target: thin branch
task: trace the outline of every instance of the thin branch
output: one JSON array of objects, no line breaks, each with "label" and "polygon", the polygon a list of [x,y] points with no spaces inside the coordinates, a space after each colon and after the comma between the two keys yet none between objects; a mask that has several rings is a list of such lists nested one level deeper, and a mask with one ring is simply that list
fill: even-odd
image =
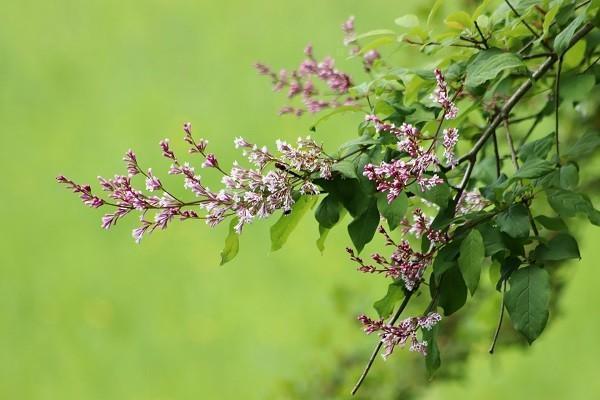
[{"label": "thin branch", "polygon": [[[351,395],[355,395],[358,390],[362,384],[364,380],[368,374],[373,363],[381,348],[383,344],[381,340],[380,340],[371,355],[362,373],[354,387],[351,392]],[[417,289],[416,287],[413,291],[408,291],[403,301],[398,309],[392,318],[389,322],[392,326],[398,319],[408,304],[409,301],[413,294]]]},{"label": "thin branch", "polygon": [[487,50],[488,48],[489,50],[489,46],[486,38],[482,32],[476,20],[475,19],[474,24],[478,32],[481,37],[481,42]]},{"label": "thin branch", "polygon": [[493,136],[493,140],[494,152],[496,164],[496,174],[497,178],[499,178],[501,174],[501,159],[500,159],[498,143],[496,132],[494,130]]},{"label": "thin branch", "polygon": [[[534,82],[540,78],[551,69],[554,64],[557,60],[557,56],[551,56],[542,63],[538,69],[533,72],[531,77],[524,82],[507,101],[501,110],[497,112],[491,123],[487,126],[479,139],[474,145],[472,149],[458,160],[459,163],[464,162],[472,157],[483,147],[496,128],[503,122],[504,116],[509,114],[512,109],[527,92],[532,87]],[[587,23],[576,32],[568,46],[567,50],[570,48],[594,28],[594,25]]]},{"label": "thin branch", "polygon": [[526,55],[522,56],[522,59],[525,60],[533,59],[538,58],[548,57],[553,55],[553,53],[549,52],[543,52],[545,53],[541,53]]},{"label": "thin branch", "polygon": [[494,334],[492,343],[489,350],[489,353],[493,355],[495,348],[499,335],[499,334],[502,324],[505,311],[504,300],[506,285],[505,281],[503,281],[502,286],[502,292],[501,307],[500,314],[498,322],[497,327]]},{"label": "thin branch", "polygon": [[556,75],[555,84],[555,129],[556,151],[557,161],[560,165],[560,157],[559,136],[559,116],[560,94],[560,77],[562,68],[563,60],[562,54],[559,59]]},{"label": "thin branch", "polygon": [[510,131],[508,120],[508,118],[504,119],[504,124],[507,142],[509,146],[511,158],[514,167],[516,171],[520,168],[518,162],[514,145]]},{"label": "thin branch", "polygon": [[[520,14],[513,6],[509,1],[510,0],[504,0],[505,2],[509,7],[515,15],[516,17],[521,19],[521,23],[523,23],[526,28],[537,38],[539,39],[539,34],[522,18]],[[541,43],[546,47],[548,46],[543,44],[545,43]]]},{"label": "thin branch", "polygon": [[581,73],[583,74],[587,73],[593,66],[597,64],[598,61],[600,61],[600,56],[599,56]]}]

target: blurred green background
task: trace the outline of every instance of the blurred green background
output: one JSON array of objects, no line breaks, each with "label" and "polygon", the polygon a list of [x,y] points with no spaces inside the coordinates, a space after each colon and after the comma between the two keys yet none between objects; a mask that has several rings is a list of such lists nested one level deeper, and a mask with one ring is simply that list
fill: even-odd
[{"label": "blurred green background", "polygon": [[[196,133],[208,138],[213,151],[227,164],[240,155],[232,147],[233,136],[242,135],[252,142],[271,144],[277,138],[292,140],[307,133],[314,118],[280,118],[275,115],[284,98],[271,92],[268,82],[254,73],[252,64],[259,59],[277,67],[294,67],[301,58],[304,45],[312,41],[317,55],[331,54],[351,70],[358,71],[345,57],[339,27],[348,15],[356,15],[358,31],[393,26],[393,18],[417,7],[425,13],[431,5],[378,0],[342,0],[290,2],[225,0],[218,2],[170,0],[134,1],[38,1],[3,2],[0,20],[0,110],[3,180],[0,300],[0,399],[240,399],[286,398],[299,388],[334,373],[343,377],[343,394],[355,378],[374,341],[364,336],[354,320],[358,312],[370,312],[372,300],[381,296],[387,282],[358,275],[343,250],[348,241],[342,228],[331,234],[323,257],[316,248],[317,228],[311,219],[304,221],[281,252],[269,253],[268,229],[273,220],[250,225],[241,239],[241,255],[223,268],[218,265],[225,227],[211,230],[202,223],[173,224],[168,232],[157,232],[136,246],[129,235],[136,218],[121,222],[111,233],[99,229],[101,211],[86,209],[53,179],[60,172],[78,181],[94,183],[95,177],[124,171],[120,159],[129,146],[135,149],[142,164],[164,174],[169,165],[159,156],[158,141],[167,136],[182,154],[181,123],[190,120]],[[600,396],[600,381],[596,379],[600,349],[596,335],[600,327],[597,256],[598,230],[581,231],[583,262],[571,265],[572,275],[559,309],[545,335],[529,351],[501,349],[492,359],[485,351],[493,329],[493,323],[465,368],[464,379],[440,383],[421,393],[424,398],[517,398],[586,399]],[[328,144],[340,143],[355,133],[359,116],[326,121],[315,137]],[[421,375],[410,353],[376,364],[373,377],[388,371]],[[347,369],[338,360],[350,352],[360,358]],[[415,61],[407,55],[406,65]]]}]

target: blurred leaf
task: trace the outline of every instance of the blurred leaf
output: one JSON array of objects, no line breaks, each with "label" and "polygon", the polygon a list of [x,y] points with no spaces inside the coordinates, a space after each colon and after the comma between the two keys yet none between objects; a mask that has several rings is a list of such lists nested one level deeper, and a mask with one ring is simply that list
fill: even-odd
[{"label": "blurred leaf", "polygon": [[414,183],[409,186],[410,190],[420,197],[441,207],[445,207],[448,203],[448,201],[451,197],[451,190],[447,183],[443,183],[435,186],[427,190],[423,191],[418,184]]},{"label": "blurred leaf", "polygon": [[380,217],[377,207],[377,203],[375,199],[373,199],[367,209],[360,215],[353,220],[348,226],[348,232],[355,247],[358,253],[362,251],[365,245],[371,241],[375,233],[379,223]]},{"label": "blurred leaf", "polygon": [[589,95],[595,85],[595,78],[593,74],[589,73],[584,74],[577,73],[565,74],[565,76],[561,77],[560,95],[565,101],[576,102],[585,100]]},{"label": "blurred leaf", "polygon": [[407,14],[407,15],[402,16],[395,19],[395,24],[402,27],[406,28],[410,28],[418,26],[420,23],[419,18],[415,15],[411,14]]},{"label": "blurred leaf", "polygon": [[473,228],[460,245],[460,254],[458,260],[458,265],[464,280],[472,296],[476,290],[479,282],[484,259],[485,257],[485,250],[482,237],[479,231]]},{"label": "blurred leaf", "polygon": [[445,0],[436,0],[434,4],[432,6],[428,15],[427,22],[427,26],[430,27],[433,20],[439,8],[443,5],[444,1]]},{"label": "blurred leaf", "polygon": [[375,302],[373,306],[377,312],[380,318],[385,318],[389,317],[392,313],[395,307],[405,296],[404,289],[404,285],[402,280],[398,280],[391,283],[388,287],[386,295],[381,299]]},{"label": "blurred leaf", "polygon": [[542,243],[536,247],[534,254],[536,261],[557,261],[569,259],[581,259],[577,241],[569,234],[564,232],[559,234],[546,243]]},{"label": "blurred leaf", "polygon": [[559,174],[560,178],[560,186],[564,189],[569,190],[573,190],[578,186],[579,178],[579,173],[576,165],[572,163],[561,166]]},{"label": "blurred leaf", "polygon": [[319,228],[319,237],[316,242],[317,247],[321,253],[322,254],[323,254],[325,247],[325,241],[330,231],[331,230],[320,225]]},{"label": "blurred leaf", "polygon": [[460,30],[467,28],[472,26],[472,21],[470,15],[464,11],[459,11],[451,14],[447,16],[444,22],[450,28]]},{"label": "blurred leaf", "polygon": [[225,240],[225,244],[223,249],[221,253],[221,260],[220,265],[223,265],[228,262],[232,260],[238,254],[239,248],[239,236],[235,230],[235,226],[238,222],[238,218],[233,218],[230,222],[229,227],[229,231],[228,235]]},{"label": "blurred leaf", "polygon": [[547,200],[551,207],[562,217],[573,217],[579,214],[585,214],[593,225],[600,225],[600,212],[594,208],[590,200],[585,195],[578,193],[562,189],[549,189],[547,192]]},{"label": "blurred leaf", "polygon": [[550,151],[554,144],[554,132],[542,138],[534,141],[525,143],[518,151],[518,156],[521,161],[525,162],[531,159],[545,159]]},{"label": "blurred leaf", "polygon": [[509,209],[497,215],[496,221],[501,231],[514,238],[525,238],[529,236],[530,228],[529,214],[527,208],[522,204],[512,204]]},{"label": "blurred leaf", "polygon": [[586,17],[585,12],[577,17],[563,30],[557,35],[554,41],[554,49],[556,53],[560,54],[564,52],[568,49],[569,44],[577,30],[584,22]]},{"label": "blurred leaf", "polygon": [[513,273],[509,279],[510,289],[506,292],[504,301],[514,327],[518,331],[524,335],[530,344],[538,337],[545,328],[549,315],[550,285],[548,272],[537,266],[531,266],[520,269]]},{"label": "blurred leaf", "polygon": [[557,14],[560,9],[560,3],[557,3],[552,7],[548,10],[544,17],[543,26],[543,37],[548,36],[549,31],[550,27],[554,21]]},{"label": "blurred leaf", "polygon": [[315,122],[309,129],[314,132],[318,126],[322,123],[326,121],[335,115],[344,113],[349,112],[363,112],[362,107],[355,105],[342,105],[326,113],[317,120]]},{"label": "blurred leaf", "polygon": [[408,206],[408,199],[405,193],[401,192],[399,196],[390,203],[388,203],[386,194],[380,193],[377,196],[377,207],[381,215],[387,220],[390,230],[394,231],[404,217]]},{"label": "blurred leaf", "polygon": [[584,60],[586,47],[586,40],[581,40],[583,41],[579,41],[574,45],[565,53],[563,62],[565,67],[569,68],[573,68],[581,65],[582,61]]},{"label": "blurred leaf", "polygon": [[556,166],[555,164],[549,161],[540,159],[530,158],[519,168],[511,179],[529,179],[538,178],[543,176],[555,170]]},{"label": "blurred leaf", "polygon": [[332,166],[332,170],[335,171],[340,172],[341,175],[347,178],[354,179],[358,178],[355,165],[351,160],[346,159],[336,163]]},{"label": "blurred leaf", "polygon": [[295,229],[306,212],[314,206],[318,200],[318,196],[301,196],[292,207],[292,209],[289,215],[282,215],[276,223],[270,228],[271,244],[271,251],[279,250],[285,243],[294,229]]},{"label": "blurred leaf", "polygon": [[475,58],[467,67],[466,73],[467,77],[465,83],[468,88],[474,88],[482,84],[499,76],[501,72],[506,70],[524,66],[523,62],[519,57],[512,53],[505,53],[498,49],[490,49],[488,50],[480,51]]},{"label": "blurred leaf", "polygon": [[438,304],[444,311],[444,316],[449,316],[464,306],[467,298],[467,289],[461,273],[458,267],[451,268],[444,273],[442,277],[438,288],[439,292]]},{"label": "blurred leaf", "polygon": [[425,329],[422,330],[423,340],[427,341],[427,353],[425,357],[425,362],[428,380],[432,378],[441,365],[440,353],[437,342],[438,330],[438,323],[429,330]]},{"label": "blurred leaf", "polygon": [[315,212],[315,217],[319,224],[325,228],[329,229],[333,227],[339,220],[342,207],[341,203],[332,195],[328,195],[321,201]]},{"label": "blurred leaf", "polygon": [[562,156],[566,159],[578,161],[578,159],[591,153],[600,145],[600,134],[597,132],[586,132],[583,136],[579,137],[575,144],[568,149]]},{"label": "blurred leaf", "polygon": [[568,228],[564,221],[559,217],[549,217],[544,215],[540,215],[535,218],[536,222],[537,221],[544,227],[549,230],[556,231],[567,231]]}]

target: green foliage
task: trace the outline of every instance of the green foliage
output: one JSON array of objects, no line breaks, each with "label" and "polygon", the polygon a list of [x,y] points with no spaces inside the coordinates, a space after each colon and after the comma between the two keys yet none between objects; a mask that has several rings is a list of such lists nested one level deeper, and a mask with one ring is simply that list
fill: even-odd
[{"label": "green foliage", "polygon": [[221,253],[221,259],[220,266],[232,260],[238,254],[239,248],[239,235],[235,232],[234,228],[238,221],[237,219],[231,219],[229,226],[229,231],[228,235],[225,240],[224,248]]},{"label": "green foliage", "polygon": [[354,219],[348,226],[348,233],[355,247],[359,253],[363,250],[364,246],[371,241],[377,229],[379,222],[379,218],[380,218],[376,200],[372,200],[371,203],[365,211]]},{"label": "green foliage", "polygon": [[485,250],[482,236],[478,230],[472,229],[466,237],[461,243],[460,248],[460,254],[458,260],[458,265],[463,277],[463,279],[472,296],[474,294],[478,286],[485,255]]},{"label": "green foliage", "polygon": [[402,193],[390,203],[389,203],[385,194],[381,194],[377,195],[377,207],[382,217],[385,218],[388,223],[389,229],[393,231],[397,228],[401,221],[404,217],[408,206],[408,201],[406,194]]},{"label": "green foliage", "polygon": [[280,218],[270,229],[271,239],[271,251],[275,251],[281,249],[293,231],[297,226],[306,212],[314,206],[317,200],[316,196],[301,196],[295,203],[291,211],[288,215],[284,214]]},{"label": "green foliage", "polygon": [[548,272],[544,269],[534,265],[517,270],[510,276],[509,281],[510,289],[506,292],[504,301],[514,327],[518,331],[531,343],[541,334],[545,327],[549,316],[550,287],[549,276]]},{"label": "green foliage", "polygon": [[529,236],[530,229],[529,214],[526,206],[522,204],[513,204],[506,210],[497,215],[495,220],[501,231],[514,238],[525,238]]},{"label": "green foliage", "polygon": [[472,62],[470,62],[467,68],[465,85],[469,88],[475,88],[485,83],[498,77],[503,71],[518,68],[524,66],[523,62],[516,54],[504,52],[499,49],[491,49],[479,52]]},{"label": "green foliage", "polygon": [[386,295],[381,299],[375,302],[373,306],[377,312],[380,318],[385,318],[389,317],[392,313],[395,306],[405,297],[404,288],[404,284],[400,279],[391,283],[388,287]]}]

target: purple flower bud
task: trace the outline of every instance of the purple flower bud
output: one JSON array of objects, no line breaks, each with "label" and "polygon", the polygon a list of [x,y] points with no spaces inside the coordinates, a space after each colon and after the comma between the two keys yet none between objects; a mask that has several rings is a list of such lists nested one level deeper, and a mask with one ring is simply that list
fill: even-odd
[{"label": "purple flower bud", "polygon": [[188,135],[191,135],[192,133],[192,124],[190,122],[186,122],[185,124],[184,122],[183,128],[184,132]]},{"label": "purple flower bud", "polygon": [[218,167],[218,162],[214,154],[208,154],[206,157],[206,158],[202,165],[203,168],[214,168]]}]

